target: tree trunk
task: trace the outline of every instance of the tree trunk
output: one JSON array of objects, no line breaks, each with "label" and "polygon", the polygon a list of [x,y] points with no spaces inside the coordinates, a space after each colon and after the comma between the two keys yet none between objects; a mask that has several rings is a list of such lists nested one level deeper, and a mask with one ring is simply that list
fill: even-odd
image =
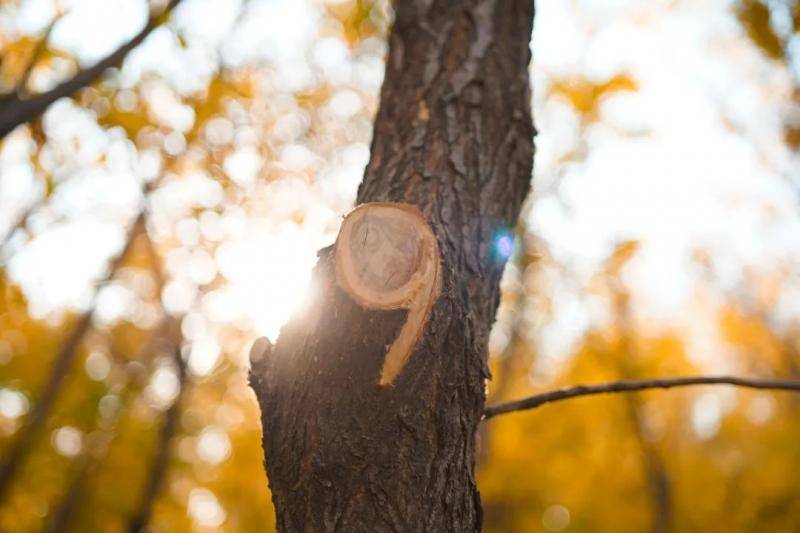
[{"label": "tree trunk", "polygon": [[[322,249],[314,275],[313,300],[284,327],[277,345],[254,359],[250,380],[261,405],[265,461],[280,531],[397,531],[472,532],[481,530],[482,513],[474,476],[475,435],[484,404],[488,334],[499,302],[499,282],[506,256],[494,246],[498,235],[514,226],[530,186],[534,131],[530,114],[529,45],[534,12],[532,0],[404,0],[396,3],[396,15],[369,164],[356,203],[409,204],[419,209],[399,207],[431,228],[436,245],[420,252],[425,236],[410,237],[412,222],[395,232],[381,223],[355,229],[348,246],[364,245],[364,249],[341,251],[342,234],[335,248]],[[366,255],[367,267],[385,269],[363,275],[390,284],[401,267],[395,260],[407,252],[413,267],[434,248],[439,260],[426,288],[412,291],[416,301],[377,309],[359,297],[342,272],[341,254]],[[367,250],[370,240],[389,255],[373,262]],[[395,354],[397,345],[409,345],[407,353]]]}]

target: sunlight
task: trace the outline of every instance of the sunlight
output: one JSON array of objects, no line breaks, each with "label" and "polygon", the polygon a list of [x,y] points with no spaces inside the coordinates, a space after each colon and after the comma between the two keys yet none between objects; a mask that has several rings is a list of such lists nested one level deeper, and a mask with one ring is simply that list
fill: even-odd
[{"label": "sunlight", "polygon": [[[0,531],[127,530],[275,531],[270,491],[281,503],[308,489],[326,497],[353,488],[348,509],[373,501],[401,531],[407,494],[428,497],[422,519],[459,518],[464,504],[483,515],[485,532],[668,531],[714,523],[726,531],[794,531],[800,519],[797,397],[785,393],[800,390],[800,204],[797,200],[800,149],[800,0],[568,0],[528,2],[393,2],[389,0],[0,0]],[[349,241],[366,266],[347,274],[347,237],[331,250],[344,219],[363,203],[395,201],[421,206],[434,233],[409,265],[429,265],[409,280],[425,284],[388,307],[372,306],[350,281],[368,278],[376,255],[365,238]],[[591,398],[556,406],[546,391],[636,392],[625,399]],[[526,411],[541,391],[550,401],[540,412],[484,423],[502,404]],[[666,393],[663,377],[719,375],[698,388]],[[344,530],[376,530],[342,525],[352,517],[372,519],[372,512],[330,513],[324,503],[305,514],[337,519]],[[335,279],[313,280],[319,253],[338,260]],[[384,289],[404,271],[393,252],[384,258]],[[650,382],[643,388],[590,386],[619,380]],[[411,308],[397,334],[389,336],[399,309]],[[277,459],[267,449],[303,452]],[[118,48],[135,34],[143,41]]]},{"label": "sunlight", "polygon": [[[210,304],[210,311],[220,316],[237,309],[239,319],[244,319],[251,323],[257,335],[276,340],[281,327],[307,295],[311,269],[316,262],[316,255],[310,246],[307,233],[293,223],[282,223],[273,232],[255,231],[238,241],[225,243],[218,249],[217,258],[221,272],[229,282],[216,296]],[[224,308],[213,308],[217,304]],[[261,225],[255,222],[255,229]]]}]

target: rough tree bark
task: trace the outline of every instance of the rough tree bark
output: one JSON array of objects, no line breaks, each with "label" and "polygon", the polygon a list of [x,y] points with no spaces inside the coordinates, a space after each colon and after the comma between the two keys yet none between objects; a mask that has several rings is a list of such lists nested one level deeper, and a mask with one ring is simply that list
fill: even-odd
[{"label": "rough tree bark", "polygon": [[[280,531],[397,531],[472,532],[481,530],[482,514],[474,476],[475,433],[484,408],[488,334],[499,302],[499,281],[505,260],[493,253],[493,239],[501,229],[513,227],[531,182],[534,131],[530,112],[529,47],[534,11],[532,0],[407,0],[398,2],[369,164],[356,203],[381,202],[414,205],[432,230],[438,247],[440,287],[425,285],[433,296],[429,311],[417,313],[411,305],[378,310],[356,299],[337,275],[340,264],[334,248],[323,249],[315,271],[314,299],[283,328],[278,344],[254,359],[250,380],[261,405],[265,459]],[[408,320],[421,320],[422,329],[393,379],[386,379],[384,363],[396,342],[404,340]],[[377,244],[399,255],[407,252],[403,235],[375,226],[381,232]],[[393,272],[379,272],[371,282],[393,285],[394,275],[402,270],[388,257],[376,262]],[[366,249],[375,235],[362,228],[353,230]],[[411,254],[423,254],[411,244]]]}]

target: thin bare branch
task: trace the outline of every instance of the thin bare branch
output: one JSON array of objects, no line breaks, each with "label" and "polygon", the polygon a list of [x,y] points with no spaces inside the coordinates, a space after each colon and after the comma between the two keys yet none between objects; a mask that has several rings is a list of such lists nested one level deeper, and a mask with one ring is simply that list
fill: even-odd
[{"label": "thin bare branch", "polygon": [[26,228],[31,217],[41,205],[45,199],[37,199],[26,208],[12,225],[11,227],[3,237],[2,241],[0,241],[0,253],[4,250],[9,243],[16,232]]},{"label": "thin bare branch", "polygon": [[92,66],[79,71],[71,78],[48,91],[25,99],[14,93],[3,101],[0,110],[0,140],[18,126],[31,120],[46,110],[52,103],[61,98],[70,95],[94,82],[109,68],[119,65],[129,53],[146,39],[152,31],[164,23],[170,13],[182,0],[170,0],[163,12],[150,18],[147,24],[136,35],[105,57]]},{"label": "thin bare branch", "polygon": [[730,376],[698,376],[643,380],[628,380],[592,385],[580,385],[563,388],[535,395],[518,400],[489,406],[484,410],[484,420],[491,418],[498,415],[512,412],[533,409],[545,404],[578,397],[600,394],[638,391],[657,388],[666,389],[686,386],[709,385],[730,385],[748,388],[800,392],[800,380],[778,380],[758,378],[746,378]]},{"label": "thin bare branch", "polygon": [[61,14],[52,20],[46,29],[41,38],[37,43],[34,51],[22,75],[16,85],[14,93],[21,98],[27,95],[27,86],[32,72],[36,65],[47,48],[47,43],[54,27],[57,22],[61,19]]}]

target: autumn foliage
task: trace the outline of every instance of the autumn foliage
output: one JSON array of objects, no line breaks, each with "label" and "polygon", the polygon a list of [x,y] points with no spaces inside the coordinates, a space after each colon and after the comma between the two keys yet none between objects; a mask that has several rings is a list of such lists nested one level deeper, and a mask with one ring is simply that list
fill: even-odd
[{"label": "autumn foliage", "polygon": [[[0,491],[0,531],[127,531],[144,515],[152,531],[270,531],[275,523],[263,463],[258,407],[247,381],[250,346],[259,335],[274,338],[292,311],[303,304],[316,251],[333,243],[343,215],[349,211],[367,158],[392,13],[388,1],[208,2],[184,0],[170,16],[154,17],[166,3],[123,0],[129,37],[150,20],[159,27],[118,65],[0,139],[0,463],[6,462],[45,392],[63,343],[87,320],[54,398]],[[576,383],[715,373],[800,379],[800,311],[797,307],[800,219],[796,195],[800,140],[800,90],[796,52],[800,31],[800,1],[741,0],[714,3],[715,33],[703,37],[702,65],[653,45],[631,60],[599,60],[601,26],[615,24],[627,47],[608,39],[608,57],[625,56],[639,32],[704,29],[704,15],[687,3],[652,2],[657,15],[628,1],[614,13],[590,0],[561,8],[539,6],[533,43],[534,118],[539,132],[533,194],[517,227],[497,229],[506,266],[501,307],[491,339],[488,401],[493,404]],[[480,430],[477,475],[488,532],[800,531],[800,394],[705,387],[579,399],[491,419]],[[0,47],[0,103],[46,92],[120,44],[100,43],[89,53],[76,43],[98,2],[53,2],[53,10],[29,14],[24,1],[0,1]],[[681,64],[686,78],[672,80],[690,95],[714,93],[691,110],[698,124],[670,124],[669,113],[690,104],[660,89],[651,65],[660,60]],[[701,132],[697,154],[685,146],[659,156],[659,144],[676,128],[697,129],[708,113],[716,129]],[[738,209],[755,219],[731,229],[742,241],[697,230],[697,219],[734,217]],[[723,156],[745,149],[760,182],[729,180]],[[726,101],[730,70],[752,83]],[[678,170],[698,167],[711,183],[682,180]],[[680,259],[670,256],[672,240],[689,243]],[[635,149],[647,166],[625,166]],[[594,212],[578,209],[596,193]],[[662,181],[650,184],[645,168]]]}]

